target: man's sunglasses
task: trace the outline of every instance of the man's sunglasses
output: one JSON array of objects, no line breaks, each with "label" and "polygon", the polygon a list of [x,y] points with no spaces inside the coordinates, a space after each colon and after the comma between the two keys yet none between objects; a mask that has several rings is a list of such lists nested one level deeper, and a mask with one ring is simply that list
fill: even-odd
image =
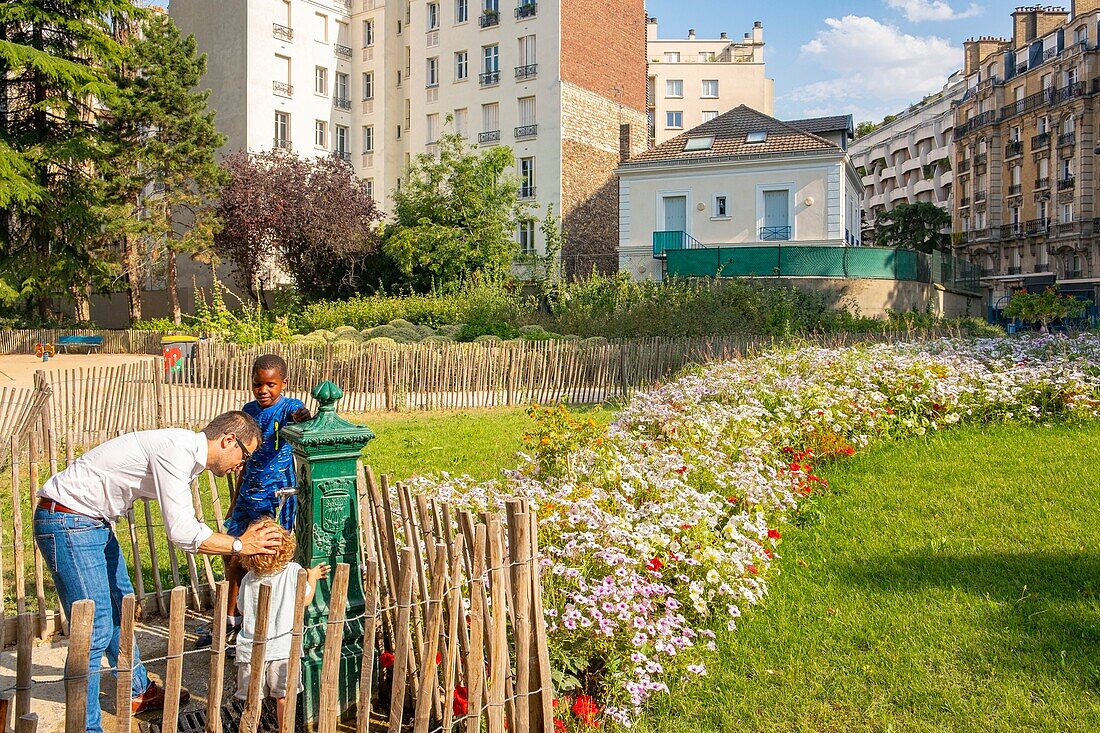
[{"label": "man's sunglasses", "polygon": [[231,434],[242,453],[242,463],[247,463],[250,458],[252,454],[244,445],[240,440],[239,437],[234,434]]}]

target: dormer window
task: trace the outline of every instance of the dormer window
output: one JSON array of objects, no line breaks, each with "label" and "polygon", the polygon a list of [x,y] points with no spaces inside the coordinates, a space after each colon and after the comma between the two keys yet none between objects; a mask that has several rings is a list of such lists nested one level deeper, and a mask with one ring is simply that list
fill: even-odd
[{"label": "dormer window", "polygon": [[753,144],[764,143],[767,138],[767,131],[754,131],[747,133],[745,141],[746,143]]},{"label": "dormer window", "polygon": [[684,148],[685,152],[690,151],[702,151],[711,149],[714,141],[714,136],[707,136],[705,137],[697,137],[689,138],[686,143]]}]

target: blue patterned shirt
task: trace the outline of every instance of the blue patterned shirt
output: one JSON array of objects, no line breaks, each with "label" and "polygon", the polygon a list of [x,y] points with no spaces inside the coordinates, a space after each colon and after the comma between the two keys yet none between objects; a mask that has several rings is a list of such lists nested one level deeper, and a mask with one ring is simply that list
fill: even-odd
[{"label": "blue patterned shirt", "polygon": [[247,462],[239,493],[238,504],[241,499],[255,504],[274,505],[277,501],[274,494],[278,489],[297,486],[291,445],[281,435],[282,428],[292,422],[291,414],[305,406],[301,400],[281,396],[274,404],[262,409],[256,401],[248,402],[242,410],[255,419],[259,425],[263,436],[261,444]]}]

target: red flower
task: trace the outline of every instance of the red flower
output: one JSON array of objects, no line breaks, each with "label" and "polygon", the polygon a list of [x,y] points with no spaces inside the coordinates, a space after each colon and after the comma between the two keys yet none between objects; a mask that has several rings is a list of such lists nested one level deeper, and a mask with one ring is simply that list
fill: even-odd
[{"label": "red flower", "polygon": [[388,651],[384,651],[380,656],[380,663],[383,668],[392,668],[394,663],[394,654]]},{"label": "red flower", "polygon": [[748,564],[747,568],[749,572],[755,575],[758,574],[758,570],[756,566],[753,564]]},{"label": "red flower", "polygon": [[436,658],[436,664],[438,665],[442,663],[442,656],[440,651],[437,651]]},{"label": "red flower", "polygon": [[558,707],[559,703],[559,698],[553,698],[552,701],[552,707],[554,708]]},{"label": "red flower", "polygon": [[464,686],[456,686],[454,690],[453,701],[453,712],[456,717],[466,716],[468,709],[468,688]]},{"label": "red flower", "polygon": [[600,709],[591,696],[582,694],[578,696],[572,708],[572,712],[586,724],[591,727],[598,727],[599,723],[596,716],[600,713]]},{"label": "red flower", "polygon": [[654,557],[647,563],[646,568],[651,571],[656,572],[660,571],[664,565],[663,561],[658,557]]},{"label": "red flower", "polygon": [[687,465],[683,465],[675,471],[679,474],[683,475],[688,469]]},{"label": "red flower", "polygon": [[769,529],[766,536],[770,539],[774,539],[776,540],[781,538],[781,533],[776,529]]},{"label": "red flower", "polygon": [[843,449],[843,453],[848,456],[852,456],[855,452],[854,447],[850,446],[848,446]]},{"label": "red flower", "polygon": [[689,524],[684,524],[680,525],[680,530],[688,530],[692,529],[693,525]]},{"label": "red flower", "polygon": [[792,472],[796,472],[800,471],[802,467],[799,463],[795,462],[792,462],[789,467]]},{"label": "red flower", "polygon": [[554,718],[554,733],[566,733],[566,727],[563,721],[559,718]]},{"label": "red flower", "polygon": [[738,498],[735,496],[729,496],[728,495],[727,500],[730,504],[735,504],[738,502]]}]

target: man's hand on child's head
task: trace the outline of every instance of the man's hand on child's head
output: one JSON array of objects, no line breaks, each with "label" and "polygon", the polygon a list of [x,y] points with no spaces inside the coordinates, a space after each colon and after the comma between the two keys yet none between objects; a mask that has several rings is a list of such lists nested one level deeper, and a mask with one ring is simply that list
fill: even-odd
[{"label": "man's hand on child's head", "polygon": [[310,411],[305,407],[301,407],[291,413],[290,417],[295,422],[303,422],[308,420],[312,417]]}]

